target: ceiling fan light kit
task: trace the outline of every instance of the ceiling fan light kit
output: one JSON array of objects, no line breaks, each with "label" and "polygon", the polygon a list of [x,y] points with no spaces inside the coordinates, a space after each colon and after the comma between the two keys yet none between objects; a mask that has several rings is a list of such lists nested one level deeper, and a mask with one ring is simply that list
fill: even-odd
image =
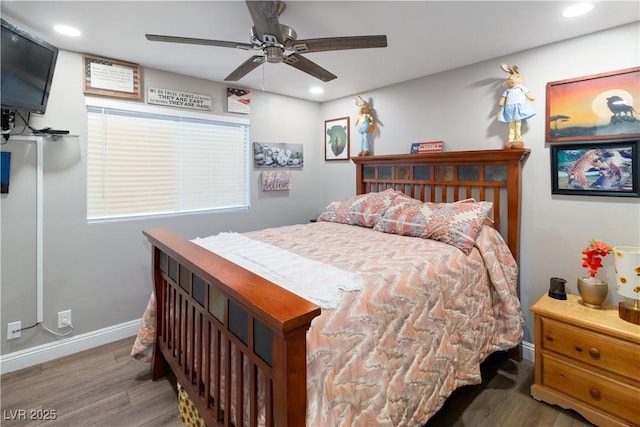
[{"label": "ceiling fan light kit", "polygon": [[[262,50],[263,55],[255,55],[245,61],[226,77],[224,81],[237,81],[266,61],[270,63],[284,63],[325,82],[335,79],[337,76],[300,54],[307,53],[337,50],[380,48],[387,46],[387,39],[384,35],[320,38],[303,40],[297,40],[297,33],[290,27],[279,23],[279,16],[285,8],[285,4],[280,1],[245,1],[250,13],[254,24],[251,30],[250,43],[245,43],[163,35],[146,34],[147,40],[154,41],[180,43],[232,48],[247,50]],[[284,52],[293,52],[286,56]]]}]

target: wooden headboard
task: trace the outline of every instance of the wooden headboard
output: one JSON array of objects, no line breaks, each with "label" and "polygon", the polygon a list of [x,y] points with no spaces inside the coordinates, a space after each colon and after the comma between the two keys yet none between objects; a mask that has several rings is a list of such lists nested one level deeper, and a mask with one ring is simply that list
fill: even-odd
[{"label": "wooden headboard", "polygon": [[519,261],[521,192],[521,178],[522,164],[531,151],[527,149],[499,149],[493,150],[458,151],[423,154],[407,154],[354,157],[350,159],[356,164],[356,194],[383,191],[389,188],[401,191],[410,196],[423,201],[438,202],[452,202],[469,198],[473,198],[479,201],[489,201],[493,203],[492,217],[495,227],[503,236],[515,259]]}]

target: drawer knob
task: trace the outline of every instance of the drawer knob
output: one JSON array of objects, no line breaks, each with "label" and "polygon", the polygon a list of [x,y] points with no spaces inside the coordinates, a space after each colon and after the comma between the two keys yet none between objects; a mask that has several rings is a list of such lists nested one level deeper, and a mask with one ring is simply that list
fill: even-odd
[{"label": "drawer knob", "polygon": [[593,348],[593,347],[589,349],[589,354],[593,359],[598,360],[599,360],[601,356],[599,351],[597,348]]},{"label": "drawer knob", "polygon": [[594,388],[591,388],[589,391],[589,393],[593,399],[598,400],[602,399],[601,398],[601,396],[600,391]]},{"label": "drawer knob", "polygon": [[550,342],[554,341],[554,340],[553,336],[547,335],[545,335],[545,339],[548,341],[552,341]]}]

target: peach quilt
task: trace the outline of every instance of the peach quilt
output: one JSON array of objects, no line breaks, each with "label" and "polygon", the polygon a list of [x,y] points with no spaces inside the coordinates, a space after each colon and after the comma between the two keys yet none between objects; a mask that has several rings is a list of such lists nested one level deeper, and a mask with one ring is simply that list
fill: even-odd
[{"label": "peach quilt", "polygon": [[[489,354],[519,345],[523,334],[523,316],[517,294],[517,265],[499,233],[490,227],[484,226],[470,254],[466,255],[457,248],[434,240],[383,233],[364,227],[326,222],[318,222],[243,233],[246,237],[270,244],[304,257],[361,275],[364,280],[363,290],[343,292],[342,299],[336,309],[324,309],[319,317],[315,318],[307,335],[308,395],[307,426],[364,426],[375,425],[412,426],[424,424],[442,405],[447,397],[459,386],[480,383],[480,364]],[[152,344],[155,319],[154,306],[151,300],[131,355],[138,358],[146,357]]]}]

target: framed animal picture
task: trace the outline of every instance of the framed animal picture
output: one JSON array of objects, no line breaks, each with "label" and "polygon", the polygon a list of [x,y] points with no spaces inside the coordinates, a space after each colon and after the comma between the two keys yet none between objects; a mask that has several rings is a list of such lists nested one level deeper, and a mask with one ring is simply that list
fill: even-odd
[{"label": "framed animal picture", "polygon": [[639,140],[620,141],[563,145],[555,144],[551,146],[551,170],[552,194],[603,196],[617,196],[640,197],[638,158]]},{"label": "framed animal picture", "polygon": [[325,142],[324,147],[325,151],[325,161],[336,160],[349,160],[350,144],[350,121],[349,117],[342,117],[337,119],[325,120],[324,132]]},{"label": "framed animal picture", "polygon": [[546,142],[583,141],[590,141],[637,138],[640,136],[640,67],[626,69],[566,80],[551,82],[546,84]]}]

